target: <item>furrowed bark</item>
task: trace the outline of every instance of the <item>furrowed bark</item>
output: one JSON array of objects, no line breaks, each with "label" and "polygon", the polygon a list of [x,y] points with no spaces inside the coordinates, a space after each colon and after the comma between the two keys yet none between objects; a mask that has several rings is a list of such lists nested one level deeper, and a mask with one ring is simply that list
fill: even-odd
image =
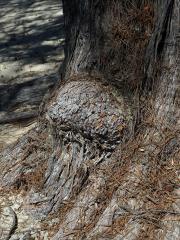
[{"label": "furrowed bark", "polygon": [[[179,150],[179,97],[178,92],[180,47],[178,22],[180,17],[179,10],[180,0],[134,1],[117,1],[67,0],[63,1],[66,35],[65,61],[61,71],[64,80],[46,106],[45,113],[41,118],[39,126],[12,148],[3,152],[0,164],[4,167],[0,183],[3,191],[10,187],[15,188],[19,191],[25,189],[25,196],[21,196],[26,203],[19,208],[24,211],[28,217],[39,223],[56,219],[57,223],[53,225],[54,229],[51,234],[52,225],[48,225],[47,230],[50,239],[58,240],[81,239],[178,239],[178,225],[177,221],[179,214],[178,203],[177,166]],[[42,174],[38,175],[40,166],[44,166]],[[33,182],[33,176],[37,176],[37,180]],[[39,226],[42,232],[43,225]],[[17,211],[17,217],[21,215]],[[33,230],[29,228],[31,235]]]}]

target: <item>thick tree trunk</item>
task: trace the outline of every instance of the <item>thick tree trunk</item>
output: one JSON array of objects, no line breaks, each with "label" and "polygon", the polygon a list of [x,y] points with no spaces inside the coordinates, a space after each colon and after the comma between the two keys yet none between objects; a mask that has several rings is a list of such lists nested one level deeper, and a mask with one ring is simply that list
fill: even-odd
[{"label": "thick tree trunk", "polygon": [[[33,130],[15,145],[2,152],[0,164],[2,171],[0,182],[4,202],[10,201],[13,205],[9,210],[9,219],[19,219],[19,223],[12,223],[3,233],[9,240],[11,235],[20,236],[25,231],[36,238],[44,236],[48,233],[49,239],[57,240],[62,239],[179,239],[178,220],[179,215],[177,170],[179,151],[179,114],[178,101],[179,51],[180,47],[179,36],[179,15],[180,0],[137,1],[65,0],[64,5],[64,11],[66,35],[65,61],[61,71],[63,81],[44,109],[44,113],[39,122],[39,127]],[[27,224],[22,224],[23,214],[27,219]],[[10,187],[15,191],[11,193],[5,191]],[[3,211],[8,207],[3,205]],[[16,200],[11,197],[16,195]]]}]

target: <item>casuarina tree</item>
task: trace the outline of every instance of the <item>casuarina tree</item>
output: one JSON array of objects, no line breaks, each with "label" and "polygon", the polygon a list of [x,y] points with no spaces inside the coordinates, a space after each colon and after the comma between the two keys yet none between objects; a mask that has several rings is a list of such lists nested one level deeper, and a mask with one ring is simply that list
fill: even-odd
[{"label": "casuarina tree", "polygon": [[[3,196],[14,204],[15,199],[20,199],[19,209],[8,207],[14,222],[5,233],[9,238],[25,232],[35,237],[47,234],[49,238],[54,240],[67,239],[179,239],[178,221],[179,215],[178,196],[178,168],[179,146],[179,85],[180,35],[179,29],[180,11],[180,0],[128,0],[63,0],[65,35],[65,59],[60,69],[60,81],[46,102],[40,107],[38,126],[20,139],[16,144],[5,149],[1,154],[0,166],[1,170],[0,183]],[[27,224],[22,225],[20,220],[22,213],[27,217]],[[29,222],[37,223],[38,229],[33,226]]]}]

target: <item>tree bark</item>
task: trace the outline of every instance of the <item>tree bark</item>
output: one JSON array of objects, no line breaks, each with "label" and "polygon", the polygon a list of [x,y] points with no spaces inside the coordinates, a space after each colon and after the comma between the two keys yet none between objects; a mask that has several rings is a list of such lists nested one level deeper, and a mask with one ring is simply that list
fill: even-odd
[{"label": "tree bark", "polygon": [[[65,60],[61,70],[62,80],[57,89],[43,110],[45,114],[41,116],[38,127],[29,133],[15,145],[5,150],[1,154],[0,166],[3,170],[0,179],[0,185],[4,193],[10,187],[14,190],[13,194],[24,202],[16,212],[17,217],[21,218],[21,211],[27,216],[28,220],[38,224],[40,230],[32,230],[32,224],[28,230],[32,236],[48,233],[51,240],[65,239],[179,239],[178,220],[179,214],[177,169],[179,152],[179,95],[178,91],[179,71],[179,53],[180,45],[179,38],[180,0],[137,1],[67,0],[63,1],[66,35]],[[18,225],[15,235],[19,234],[28,228]],[[11,194],[6,192],[5,197],[10,200]]]}]

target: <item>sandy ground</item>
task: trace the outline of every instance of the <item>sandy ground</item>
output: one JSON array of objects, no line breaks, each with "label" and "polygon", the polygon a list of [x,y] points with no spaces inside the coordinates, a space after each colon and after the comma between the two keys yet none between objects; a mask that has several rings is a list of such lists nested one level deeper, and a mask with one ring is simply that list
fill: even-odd
[{"label": "sandy ground", "polygon": [[[41,79],[47,78],[49,79],[58,78],[58,69],[63,59],[63,42],[64,38],[63,33],[63,26],[62,5],[60,0],[0,0],[0,9],[1,7],[0,16],[0,86],[7,84],[18,84],[23,82]],[[31,128],[34,124],[32,126],[24,127],[20,125],[12,125],[10,124],[0,125],[0,149],[3,146],[12,142]]]}]

